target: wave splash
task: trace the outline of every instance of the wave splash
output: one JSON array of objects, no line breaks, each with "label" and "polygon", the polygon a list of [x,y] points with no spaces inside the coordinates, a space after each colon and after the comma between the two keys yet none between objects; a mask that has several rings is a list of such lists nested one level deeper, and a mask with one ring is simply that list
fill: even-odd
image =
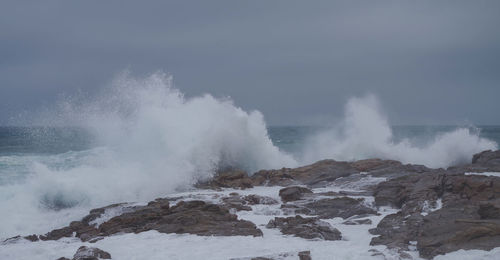
[{"label": "wave splash", "polygon": [[371,158],[376,158],[397,160],[405,163],[422,164],[431,168],[446,167],[470,162],[473,154],[489,149],[494,150],[498,149],[496,142],[479,137],[479,129],[463,128],[458,128],[452,131],[436,135],[431,141],[424,143],[417,143],[407,138],[396,142],[389,122],[382,112],[377,98],[371,94],[360,98],[352,98],[346,103],[344,118],[339,124],[310,138],[306,143],[304,150],[303,162],[311,162],[328,158],[339,160],[355,160]]},{"label": "wave splash", "polygon": [[[59,108],[45,121],[57,125],[75,125],[90,131],[100,147],[74,154],[64,159],[77,166],[68,168],[55,167],[43,162],[32,162],[31,174],[24,183],[0,187],[0,207],[4,209],[5,220],[0,226],[0,236],[31,232],[43,232],[66,223],[54,218],[54,210],[61,211],[59,216],[82,214],[89,208],[122,201],[146,201],[188,187],[197,181],[208,178],[218,169],[226,167],[236,167],[252,172],[262,169],[298,166],[297,162],[289,155],[279,150],[270,140],[262,114],[257,111],[247,112],[235,106],[230,99],[218,99],[210,95],[187,98],[178,90],[173,87],[171,77],[163,73],[156,73],[144,78],[134,78],[124,73],[96,99],[84,102],[69,98],[60,104]],[[42,215],[53,218],[49,224],[43,221]],[[54,157],[69,156],[68,154],[59,154]]]},{"label": "wave splash", "polygon": [[[97,139],[97,143],[108,149],[106,160],[84,174],[76,173],[72,178],[86,178],[78,181],[79,186],[98,181],[104,184],[102,190],[116,189],[116,193],[127,194],[124,198],[113,199],[148,199],[152,196],[172,191],[180,187],[186,187],[201,179],[209,178],[217,169],[227,167],[237,167],[251,172],[262,169],[296,165],[295,159],[280,151],[270,140],[262,114],[257,111],[247,112],[235,106],[230,99],[218,99],[208,94],[192,98],[186,98],[179,90],[174,88],[171,77],[163,73],[157,73],[145,78],[134,78],[125,73],[115,80],[111,87],[98,99],[83,105],[77,106],[68,103],[63,110],[63,119],[74,118],[72,123],[90,130]],[[74,115],[80,115],[76,120]]]}]

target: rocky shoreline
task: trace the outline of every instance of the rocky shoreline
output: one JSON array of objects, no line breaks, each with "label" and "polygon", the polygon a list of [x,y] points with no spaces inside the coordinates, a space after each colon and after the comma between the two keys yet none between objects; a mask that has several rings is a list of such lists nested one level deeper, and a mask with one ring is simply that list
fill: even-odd
[{"label": "rocky shoreline", "polygon": [[[84,242],[92,244],[112,236],[130,233],[136,234],[153,230],[161,233],[190,234],[202,236],[243,236],[262,237],[267,229],[308,240],[332,241],[350,239],[344,237],[342,232],[328,222],[332,219],[342,219],[341,225],[374,225],[365,235],[372,236],[370,246],[385,246],[395,252],[397,257],[411,259],[416,256],[409,253],[413,250],[419,257],[427,259],[462,249],[490,250],[500,246],[500,177],[479,175],[474,173],[500,172],[500,151],[485,151],[473,156],[470,164],[441,169],[431,169],[421,165],[403,164],[397,161],[374,159],[346,162],[323,160],[307,166],[274,170],[262,170],[251,175],[236,169],[218,173],[212,180],[195,185],[200,190],[208,189],[216,191],[233,190],[229,193],[213,193],[209,201],[193,196],[186,196],[159,198],[144,205],[122,203],[91,210],[88,215],[63,227],[44,234],[14,237],[3,241],[4,245],[26,240],[33,242],[59,240],[65,238],[77,238]],[[248,259],[314,259],[314,251],[301,250],[276,255],[264,256],[257,255]],[[257,206],[274,208],[264,214],[268,220],[267,224],[258,225],[239,216],[239,212],[253,212]],[[72,259],[110,259],[113,255],[96,248],[87,247],[79,249]],[[264,186],[280,186],[279,191],[273,197],[260,194],[240,194],[243,190]],[[379,250],[370,248],[370,255],[383,259],[389,257]],[[389,206],[394,212],[389,214],[380,210]],[[381,220],[373,224],[372,216],[379,216]]]}]

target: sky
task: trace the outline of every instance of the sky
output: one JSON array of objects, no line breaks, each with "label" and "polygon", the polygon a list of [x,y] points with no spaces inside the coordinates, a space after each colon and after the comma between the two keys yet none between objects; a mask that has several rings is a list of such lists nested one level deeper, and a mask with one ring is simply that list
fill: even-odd
[{"label": "sky", "polygon": [[80,91],[94,96],[117,75],[126,69],[140,77],[160,70],[173,75],[175,85],[189,97],[209,93],[220,98],[231,97],[236,105],[244,109],[261,111],[269,125],[328,124],[342,116],[344,105],[349,98],[369,93],[377,95],[392,124],[500,124],[500,1],[279,1],[260,0],[248,1],[190,1],[13,1],[8,0],[0,2],[0,125],[15,125],[20,114],[33,113],[56,102],[61,95]]}]

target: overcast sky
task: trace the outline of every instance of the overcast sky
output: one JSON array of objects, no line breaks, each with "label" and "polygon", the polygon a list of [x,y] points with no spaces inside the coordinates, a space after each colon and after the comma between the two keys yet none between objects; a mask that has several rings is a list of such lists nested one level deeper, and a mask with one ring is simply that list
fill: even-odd
[{"label": "overcast sky", "polygon": [[173,74],[175,85],[188,96],[210,93],[218,97],[231,96],[236,104],[247,110],[261,110],[270,125],[280,125],[320,123],[327,118],[341,116],[343,106],[349,97],[372,93],[378,95],[393,124],[500,124],[500,1],[238,1],[234,0],[222,1],[109,1],[1,1],[0,6],[0,124],[15,124],[13,117],[51,104],[60,93],[70,93],[79,90],[93,94],[106,85],[120,72],[126,69],[139,76],[161,70]]}]

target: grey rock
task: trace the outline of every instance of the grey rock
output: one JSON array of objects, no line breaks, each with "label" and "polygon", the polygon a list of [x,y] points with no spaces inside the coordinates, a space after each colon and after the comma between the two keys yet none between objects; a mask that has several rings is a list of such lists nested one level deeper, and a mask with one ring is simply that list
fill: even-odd
[{"label": "grey rock", "polygon": [[266,227],[269,228],[278,228],[284,234],[288,235],[292,235],[303,238],[309,239],[340,240],[342,237],[340,231],[332,227],[329,223],[322,221],[317,218],[305,218],[298,216],[285,218],[277,217],[269,222]]},{"label": "grey rock", "polygon": [[92,247],[81,246],[77,251],[73,257],[73,260],[90,260],[107,259],[111,259],[111,255],[109,253],[98,248]]},{"label": "grey rock", "polygon": [[279,191],[279,195],[281,198],[283,202],[295,201],[298,200],[302,199],[305,195],[314,193],[309,189],[304,187],[294,186],[290,186],[292,187],[287,187],[282,189]]}]

